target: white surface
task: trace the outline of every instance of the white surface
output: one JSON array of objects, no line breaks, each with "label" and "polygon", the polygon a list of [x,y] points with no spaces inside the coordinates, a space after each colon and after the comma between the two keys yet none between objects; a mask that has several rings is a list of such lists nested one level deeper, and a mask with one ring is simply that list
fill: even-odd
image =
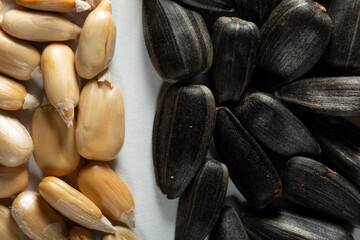
[{"label": "white surface", "polygon": [[[156,187],[153,169],[151,139],[153,121],[159,89],[163,82],[154,70],[149,59],[143,39],[142,28],[142,0],[113,0],[113,13],[117,26],[117,43],[115,53],[110,67],[115,85],[122,91],[125,104],[126,126],[125,143],[118,157],[109,163],[121,179],[126,183],[133,195],[135,202],[136,228],[133,229],[139,240],[169,240],[174,239],[175,224],[177,205],[178,200],[168,200],[160,194]],[[30,182],[28,189],[37,191],[37,186],[44,176],[32,158],[27,165],[30,173]],[[24,83],[29,92],[41,99],[43,93],[42,82],[31,81]],[[29,130],[32,111],[17,111],[13,113]],[[228,202],[237,202],[240,195],[231,182],[228,192]],[[81,26],[86,13],[72,14],[67,17]],[[3,0],[5,9],[14,8],[14,0]],[[62,178],[75,187],[75,174]],[[12,199],[1,199],[0,203],[10,205]],[[43,48],[45,44],[38,44],[39,49]],[[75,42],[70,42],[70,46],[76,46]],[[86,81],[82,79],[81,86]]]}]

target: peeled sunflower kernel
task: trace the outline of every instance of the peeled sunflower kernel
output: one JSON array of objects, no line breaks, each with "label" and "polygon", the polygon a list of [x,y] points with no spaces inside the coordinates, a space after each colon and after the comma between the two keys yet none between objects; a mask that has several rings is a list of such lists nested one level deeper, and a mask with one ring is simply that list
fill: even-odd
[{"label": "peeled sunflower kernel", "polygon": [[122,222],[131,227],[135,227],[134,202],[131,192],[125,184],[108,165],[103,162],[94,161],[90,161],[83,166],[79,171],[77,177],[77,184],[80,191],[96,204],[107,217],[113,220]]},{"label": "peeled sunflower kernel", "polygon": [[11,208],[11,214],[19,227],[30,239],[37,240],[68,240],[69,233],[66,224],[65,219],[45,202],[41,196],[37,193],[32,191],[24,191],[17,196],[14,201]]},{"label": "peeled sunflower kernel", "polygon": [[104,234],[101,239],[102,240],[137,240],[136,236],[135,235],[129,228],[121,226],[115,226],[116,230],[115,234]]},{"label": "peeled sunflower kernel", "polygon": [[2,1],[0,0],[0,25],[2,23],[3,17],[3,8]]},{"label": "peeled sunflower kernel", "polygon": [[2,30],[0,30],[0,72],[12,77],[18,80],[30,80],[31,78],[42,79],[40,68],[40,54],[36,48],[29,44],[21,40],[14,38],[10,36]]},{"label": "peeled sunflower kernel", "polygon": [[39,191],[41,195],[52,207],[71,220],[76,223],[90,229],[95,229],[103,232],[114,233],[115,229],[106,217],[104,217],[101,211],[91,200],[81,193],[60,179],[55,177],[45,177],[39,185]]},{"label": "peeled sunflower kernel", "polygon": [[30,157],[33,151],[34,147],[33,142],[30,135],[26,129],[18,120],[8,113],[0,110],[0,164],[9,167],[14,167],[19,166],[26,162]]},{"label": "peeled sunflower kernel", "polygon": [[81,93],[80,97],[78,117],[76,128],[76,143],[79,154],[87,159],[106,161],[114,159],[120,151],[124,142],[125,132],[125,120],[124,105],[122,95],[120,91],[116,86],[112,86],[108,81],[100,82],[96,80],[92,80],[85,85]]},{"label": "peeled sunflower kernel", "polygon": [[[37,108],[33,116],[31,124],[31,134],[34,144],[34,158],[39,168],[47,174],[59,177],[73,173],[77,168],[80,162],[80,156],[76,149],[75,136],[75,128],[68,128],[56,110],[52,107],[51,103],[38,108]],[[73,121],[75,125],[75,118]]]},{"label": "peeled sunflower kernel", "polygon": [[77,77],[74,65],[74,54],[70,47],[62,43],[51,43],[43,51],[41,57],[41,65],[43,76],[45,91],[50,102],[59,112],[63,120],[64,120],[68,127],[72,127],[72,121],[74,117],[74,109],[77,105],[79,101],[79,89]]},{"label": "peeled sunflower kernel", "polygon": [[6,76],[0,74],[0,109],[6,110],[10,110],[29,109],[37,107],[40,103],[38,99],[28,93],[23,85]]},{"label": "peeled sunflower kernel", "polygon": [[90,231],[83,227],[79,226],[75,226],[71,228],[70,233],[70,240],[95,240]]},{"label": "peeled sunflower kernel", "polygon": [[102,71],[107,68],[113,56],[115,47],[116,35],[116,28],[114,20],[112,16],[112,3],[108,0],[103,0],[88,16],[85,21],[79,40],[75,56],[76,69],[78,74],[83,78],[90,79],[94,78]]},{"label": "peeled sunflower kernel", "polygon": [[16,3],[21,6],[32,9],[36,10],[47,11],[63,13],[76,12],[82,12],[91,9],[91,7],[86,1],[80,0],[59,0],[55,1],[51,0],[16,0]]},{"label": "peeled sunflower kernel", "polygon": [[78,38],[81,32],[81,28],[71,22],[65,18],[52,13],[31,11],[14,9],[5,13],[3,18],[2,25],[3,30],[12,36],[18,38],[26,40],[42,42],[55,41],[64,41]]},{"label": "peeled sunflower kernel", "polygon": [[10,208],[0,204],[0,239],[6,239],[10,240],[14,239],[19,240],[27,240],[29,239],[20,229],[16,223],[11,215],[10,210]]},{"label": "peeled sunflower kernel", "polygon": [[28,184],[29,178],[28,172],[27,169],[22,166],[16,167],[7,167],[0,165],[0,198],[5,198],[10,197],[25,190]]}]

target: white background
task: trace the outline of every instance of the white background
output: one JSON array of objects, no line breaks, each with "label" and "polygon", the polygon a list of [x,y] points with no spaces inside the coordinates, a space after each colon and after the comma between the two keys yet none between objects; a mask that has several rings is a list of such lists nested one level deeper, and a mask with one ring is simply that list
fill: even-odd
[{"label": "white background", "polygon": [[[158,93],[163,82],[154,70],[148,56],[142,35],[142,0],[113,0],[113,13],[117,26],[117,41],[115,53],[110,67],[113,77],[114,84],[122,91],[125,104],[126,126],[125,143],[118,157],[109,163],[121,179],[126,183],[133,195],[135,203],[136,227],[134,231],[139,240],[167,240],[174,239],[174,235],[177,204],[178,200],[168,200],[160,194],[156,187],[152,162],[151,145],[152,127]],[[30,179],[29,189],[37,191],[37,186],[44,176],[32,158],[26,165],[29,169]],[[42,82],[32,80],[24,83],[30,93],[41,99],[43,94]],[[32,111],[17,111],[13,113],[29,130]],[[239,204],[240,195],[230,181],[228,193],[227,203]],[[88,13],[65,15],[81,27],[84,19]],[[5,11],[15,7],[14,0],[3,0]],[[75,174],[62,178],[75,187]],[[1,199],[0,202],[10,206],[12,199]],[[35,44],[41,51],[46,44]],[[71,41],[69,45],[76,47],[76,41]],[[81,87],[86,81],[81,79],[80,83]]]}]

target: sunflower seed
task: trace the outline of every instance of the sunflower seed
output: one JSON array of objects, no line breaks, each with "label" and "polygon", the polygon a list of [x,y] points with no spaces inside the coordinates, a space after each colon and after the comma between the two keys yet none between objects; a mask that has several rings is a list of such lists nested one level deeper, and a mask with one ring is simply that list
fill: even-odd
[{"label": "sunflower seed", "polygon": [[333,171],[321,163],[311,159],[303,157],[294,157],[288,161],[287,167],[282,175],[283,191],[286,198],[296,203],[305,207],[328,215],[356,226],[360,224],[360,191],[346,179],[337,173]]},{"label": "sunflower seed", "polygon": [[189,10],[170,0],[143,0],[143,27],[145,40],[149,55],[153,65],[160,76],[166,81],[175,82],[173,81],[189,78],[199,73],[206,72],[210,67],[212,63],[213,52],[211,39],[206,27],[205,23],[200,14],[193,11]]},{"label": "sunflower seed", "polygon": [[278,90],[275,94],[276,97],[295,108],[325,115],[342,116],[358,116],[360,113],[360,77],[353,76],[355,77],[335,77],[313,78],[304,79],[287,85]]},{"label": "sunflower seed", "polygon": [[228,170],[225,165],[215,160],[208,160],[203,166],[194,181],[180,198],[178,207],[176,223],[175,240],[203,240],[209,233],[215,224],[220,214],[226,194],[228,182]]},{"label": "sunflower seed", "polygon": [[280,210],[272,209],[266,212],[242,213],[241,218],[252,240],[270,240],[274,239],[291,240],[352,240],[353,238],[351,234],[338,225],[327,221],[297,213],[283,209]]},{"label": "sunflower seed", "polygon": [[222,161],[228,166],[231,178],[233,182],[249,203],[259,208],[263,208],[277,195],[281,194],[281,182],[277,173],[273,165],[270,161],[265,153],[259,145],[236,118],[227,108],[222,107],[217,110],[216,121],[216,125],[214,135],[215,144]]},{"label": "sunflower seed", "polygon": [[283,156],[292,156],[304,154],[319,155],[321,151],[319,146],[311,134],[298,118],[293,114],[279,101],[271,95],[263,93],[252,93],[246,100],[244,104],[239,106],[236,110],[236,115],[241,122],[252,135],[260,142],[270,149]]},{"label": "sunflower seed", "polygon": [[259,45],[260,35],[258,28],[254,23],[245,21],[237,18],[225,17],[221,17],[215,22],[212,36],[214,47],[214,62],[213,67],[214,93],[217,103],[221,105],[228,102],[238,103],[246,90],[251,81],[257,49]]},{"label": "sunflower seed", "polygon": [[359,1],[349,0],[332,0],[329,9],[329,14],[333,23],[333,29],[330,44],[323,59],[330,65],[338,68],[343,71],[350,73],[360,73],[360,46],[356,43],[360,41],[360,36],[358,30],[358,26],[360,6]]},{"label": "sunflower seed", "polygon": [[310,129],[320,144],[327,160],[328,160],[348,179],[353,181],[358,186],[360,186],[360,129],[349,122],[338,117],[330,117],[316,116],[307,116],[307,122],[309,123]]},{"label": "sunflower seed", "polygon": [[290,0],[286,1],[282,1],[274,10],[268,19],[260,30],[261,34],[261,41],[256,64],[265,76],[259,85],[262,84],[264,89],[274,90],[281,86],[291,82],[299,78],[312,68],[316,64],[323,54],[330,39],[331,33],[331,20],[323,6],[311,0]]},{"label": "sunflower seed", "polygon": [[209,236],[209,240],[249,240],[249,238],[247,233],[244,227],[242,222],[236,212],[232,207],[223,207],[222,211],[217,223]]},{"label": "sunflower seed", "polygon": [[191,6],[202,9],[211,11],[222,12],[231,12],[235,11],[234,4],[233,0],[179,0],[179,1]]},{"label": "sunflower seed", "polygon": [[154,120],[153,139],[153,156],[154,166],[157,184],[162,192],[167,198],[171,199],[179,197],[180,195],[195,176],[204,161],[209,146],[215,123],[215,102],[212,93],[207,87],[200,85],[190,85],[186,86],[180,85],[173,85],[168,88],[161,97]]}]

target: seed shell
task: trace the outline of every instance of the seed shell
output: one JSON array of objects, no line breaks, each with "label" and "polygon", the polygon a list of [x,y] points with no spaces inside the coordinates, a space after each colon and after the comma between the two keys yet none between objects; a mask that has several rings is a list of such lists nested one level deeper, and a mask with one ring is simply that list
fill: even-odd
[{"label": "seed shell", "polygon": [[177,84],[167,88],[159,101],[154,121],[153,136],[153,158],[155,173],[157,184],[161,191],[167,198],[172,199],[179,197],[184,190],[195,176],[203,163],[209,146],[215,123],[215,102],[211,91],[206,87],[202,85],[190,85],[186,86]]},{"label": "seed shell", "polygon": [[294,157],[288,161],[287,167],[282,175],[283,191],[285,197],[293,202],[315,211],[320,212],[327,215],[344,221],[355,226],[360,226],[360,191],[351,183],[346,179],[337,173],[333,171],[321,163],[311,159],[303,157]]},{"label": "seed shell", "polygon": [[283,209],[271,209],[266,212],[246,212],[241,215],[241,218],[251,239],[256,240],[271,240],[275,239],[290,240],[353,240],[352,235],[340,226],[334,223],[302,214]]},{"label": "seed shell", "polygon": [[295,109],[303,110],[324,115],[341,116],[358,116],[360,113],[360,77],[355,76],[351,77],[334,77],[310,78],[297,81],[280,88],[275,94],[275,96]]},{"label": "seed shell", "polygon": [[173,82],[178,80],[190,78],[197,74],[207,72],[210,68],[212,63],[213,53],[212,42],[204,21],[199,13],[189,10],[170,0],[143,0],[143,26],[144,36],[147,48],[152,64],[160,76],[166,81]]},{"label": "seed shell", "polygon": [[281,193],[281,182],[275,168],[265,153],[253,137],[248,132],[233,114],[226,107],[222,107],[217,110],[216,121],[216,125],[214,135],[215,144],[220,156],[221,161],[225,163],[229,169],[230,177],[237,188],[250,204],[261,209],[274,199],[273,198]]},{"label": "seed shell", "polygon": [[249,238],[245,228],[242,222],[233,207],[223,207],[219,218],[218,221],[211,232],[209,236],[209,240],[249,240]]},{"label": "seed shell", "polygon": [[214,24],[212,37],[214,48],[213,76],[214,86],[214,94],[218,105],[223,105],[229,102],[237,104],[245,92],[251,81],[257,50],[259,45],[260,35],[259,30],[254,23],[245,21],[237,18],[225,17],[221,17]]},{"label": "seed shell", "polygon": [[332,22],[324,7],[317,3],[310,0],[290,0],[288,1],[283,1],[276,7],[260,30],[261,34],[261,42],[256,63],[258,68],[262,75],[259,85],[268,90],[274,90],[281,86],[291,82],[299,78],[312,68],[316,64],[323,54],[330,39]]},{"label": "seed shell", "polygon": [[299,119],[286,108],[281,102],[271,95],[263,93],[252,93],[245,101],[245,102],[236,109],[236,115],[240,121],[251,134],[260,142],[270,149],[283,156],[292,156],[305,154],[316,155],[320,155],[321,151],[319,146],[316,141],[308,130]]},{"label": "seed shell", "polygon": [[203,240],[208,235],[215,224],[220,214],[226,194],[228,182],[228,170],[225,165],[215,160],[208,160],[201,169],[195,179],[180,198],[178,208],[176,221],[175,240],[191,239],[196,240]]}]

